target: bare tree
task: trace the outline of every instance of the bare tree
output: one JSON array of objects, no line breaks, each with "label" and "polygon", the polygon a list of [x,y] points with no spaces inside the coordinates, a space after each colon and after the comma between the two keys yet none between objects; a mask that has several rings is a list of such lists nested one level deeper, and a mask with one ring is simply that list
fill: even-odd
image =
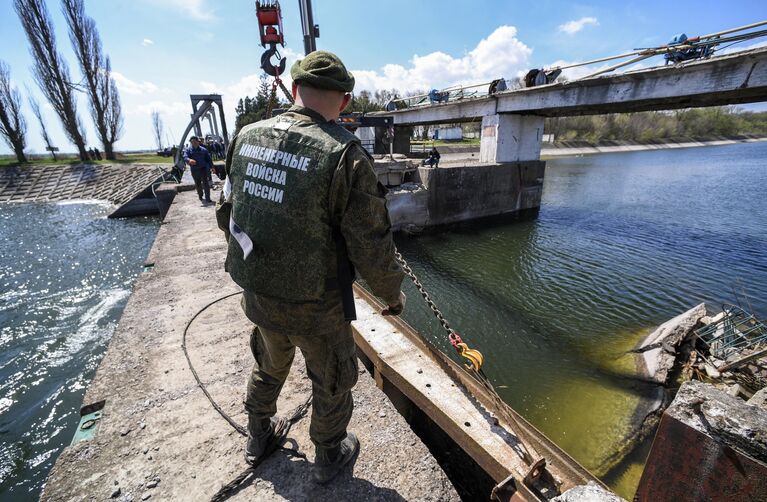
[{"label": "bare tree", "polygon": [[35,99],[31,97],[31,93],[28,92],[29,96],[29,103],[32,110],[39,123],[41,129],[41,133],[45,143],[49,152],[50,150],[55,162],[57,159],[55,149],[53,145],[52,141],[48,132],[40,110],[39,103]]},{"label": "bare tree", "polygon": [[8,144],[14,151],[18,161],[23,164],[27,161],[24,151],[26,144],[25,138],[27,130],[26,123],[21,113],[21,96],[18,90],[11,86],[10,75],[10,70],[8,66],[4,61],[0,60],[0,133],[4,138]]},{"label": "bare tree", "polygon": [[85,14],[83,0],[62,0],[62,9],[69,28],[69,37],[72,44],[82,72],[86,91],[89,97],[91,114],[93,119],[107,159],[114,159],[113,145],[122,132],[122,117],[119,96],[114,81],[111,76],[111,66],[109,57],[103,55],[101,40],[98,30],[93,19]]},{"label": "bare tree", "polygon": [[67,135],[77,149],[81,160],[88,160],[88,155],[85,146],[86,139],[82,124],[77,114],[76,98],[74,94],[75,89],[71,82],[68,65],[56,48],[56,41],[52,23],[47,9],[44,0],[14,0],[14,6],[23,26],[30,44],[30,51],[34,60],[33,75],[36,82],[58,115],[61,120]]},{"label": "bare tree", "polygon": [[154,110],[156,111],[152,111],[151,115],[154,137],[158,150],[162,149],[163,123],[160,117],[159,111]]},{"label": "bare tree", "polygon": [[376,90],[373,96],[375,103],[382,107],[386,105],[391,99],[395,99],[402,94],[396,89],[387,90],[385,89],[379,89],[381,90]]}]

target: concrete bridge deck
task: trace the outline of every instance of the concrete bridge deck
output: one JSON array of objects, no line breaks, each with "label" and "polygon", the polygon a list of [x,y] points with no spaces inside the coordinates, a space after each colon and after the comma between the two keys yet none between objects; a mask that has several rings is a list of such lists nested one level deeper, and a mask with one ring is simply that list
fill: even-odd
[{"label": "concrete bridge deck", "polygon": [[544,129],[544,117],[628,112],[722,105],[767,101],[767,46],[708,59],[628,72],[496,93],[488,96],[460,99],[444,103],[411,107],[389,112],[375,112],[376,116],[391,116],[395,126],[406,126],[481,121],[479,162],[489,164],[539,160]]},{"label": "concrete bridge deck", "polygon": [[[193,379],[181,349],[181,338],[186,323],[209,302],[239,289],[223,270],[225,242],[215,223],[212,206],[201,206],[194,191],[178,193],[146,261],[155,265],[139,277],[106,354],[84,398],[84,405],[106,400],[100,426],[93,439],[77,443],[62,453],[48,478],[41,501],[96,500],[209,500],[221,486],[231,481],[246,468],[242,453],[245,440],[213,410]],[[278,451],[258,468],[258,478],[227,500],[359,501],[456,501],[460,498],[435,459],[367,374],[362,374],[354,391],[356,407],[350,428],[358,434],[362,448],[353,469],[325,488],[311,483],[310,463]],[[192,362],[214,398],[240,424],[247,423],[242,404],[247,375],[252,362],[247,342],[252,325],[243,316],[237,296],[220,302],[197,318],[189,330],[187,344]],[[299,353],[277,407],[284,414],[305,400],[312,390]],[[309,418],[304,418],[291,429],[289,446],[297,446],[313,460],[313,448],[308,436]]]},{"label": "concrete bridge deck", "polygon": [[544,116],[561,116],[643,111],[747,103],[767,100],[767,47],[673,65],[650,68],[619,74],[612,74],[586,79],[502,92],[489,96],[463,99],[440,104],[416,106],[392,112],[379,112],[374,115],[393,116],[395,125],[411,125],[464,122],[498,114],[518,114]]}]

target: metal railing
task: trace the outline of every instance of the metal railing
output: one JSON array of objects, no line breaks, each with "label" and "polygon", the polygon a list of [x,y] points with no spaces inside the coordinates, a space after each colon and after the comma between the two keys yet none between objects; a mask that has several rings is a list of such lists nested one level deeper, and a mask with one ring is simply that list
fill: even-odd
[{"label": "metal railing", "polygon": [[717,321],[695,331],[696,336],[708,350],[710,355],[726,363],[730,363],[746,355],[753,350],[757,350],[767,345],[767,327],[752,314],[735,305],[724,305],[722,318]]}]

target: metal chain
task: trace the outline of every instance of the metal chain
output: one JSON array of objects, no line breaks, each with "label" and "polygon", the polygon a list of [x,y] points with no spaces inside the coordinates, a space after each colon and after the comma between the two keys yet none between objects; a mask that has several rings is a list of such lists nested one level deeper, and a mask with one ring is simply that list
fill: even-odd
[{"label": "metal chain", "polygon": [[[284,94],[287,100],[292,104],[294,103],[293,97],[280,78],[278,73],[275,77],[272,87],[270,97],[267,106],[267,110],[264,118],[271,118],[273,109],[273,105],[276,101],[276,90],[279,85]],[[278,66],[281,59],[279,52],[275,52],[278,58]]]},{"label": "metal chain", "polygon": [[[538,453],[530,444],[531,438],[522,432],[523,430],[516,418],[506,410],[506,405],[482,370],[473,372],[477,379],[489,393],[495,402],[497,410],[511,427],[519,441],[518,446],[520,447],[517,451],[521,458],[529,465],[534,465],[540,457]],[[455,346],[462,341],[457,332],[451,328],[441,311],[431,298],[429,294],[399,251],[395,250],[395,258],[402,268],[406,275],[410,278],[417,289],[442,326],[446,331],[451,342]]]},{"label": "metal chain", "polygon": [[273,83],[269,99],[267,105],[267,109],[264,118],[266,119],[271,118],[272,114],[273,105],[275,101],[276,97],[277,81],[273,82]]},{"label": "metal chain", "polygon": [[294,103],[294,100],[291,94],[284,84],[282,80],[278,78],[277,81],[279,85],[286,97],[288,101],[292,104]]},{"label": "metal chain", "polygon": [[412,281],[419,292],[442,326],[446,331],[451,341],[451,342],[457,338],[460,340],[457,333],[449,325],[443,314],[431,298],[429,294],[401,254],[398,250],[395,250],[395,258],[402,268],[405,273]]}]

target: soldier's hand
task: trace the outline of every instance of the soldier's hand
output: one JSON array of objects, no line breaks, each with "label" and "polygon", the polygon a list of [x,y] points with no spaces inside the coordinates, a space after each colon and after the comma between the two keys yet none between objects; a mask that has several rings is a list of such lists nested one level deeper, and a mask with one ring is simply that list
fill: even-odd
[{"label": "soldier's hand", "polygon": [[399,301],[394,305],[390,305],[382,311],[382,315],[387,316],[398,316],[403,312],[406,301],[406,297],[404,293],[400,291]]},{"label": "soldier's hand", "polygon": [[192,166],[196,166],[197,163],[196,160],[192,159],[189,160],[189,165]]}]

